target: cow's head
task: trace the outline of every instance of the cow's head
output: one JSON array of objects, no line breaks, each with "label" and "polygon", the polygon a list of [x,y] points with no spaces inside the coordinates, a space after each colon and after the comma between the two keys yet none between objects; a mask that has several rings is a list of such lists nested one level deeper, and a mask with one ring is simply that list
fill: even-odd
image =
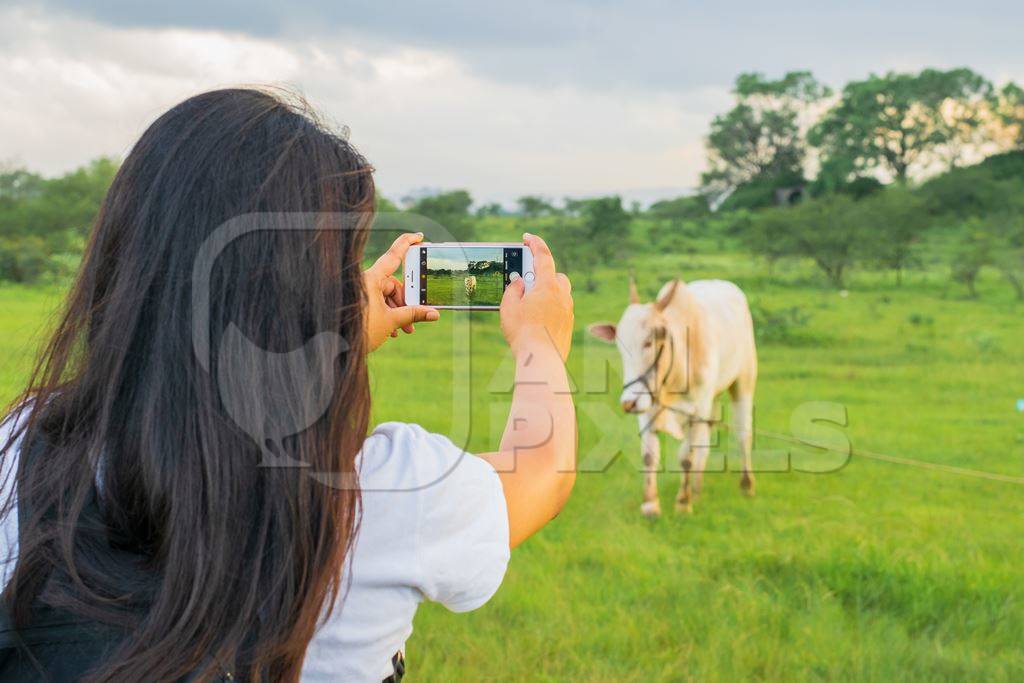
[{"label": "cow's head", "polygon": [[661,384],[673,361],[674,351],[664,313],[681,283],[675,279],[654,303],[641,303],[635,282],[631,276],[630,285],[629,304],[624,311],[617,325],[610,323],[594,323],[587,328],[590,333],[601,340],[616,343],[622,360],[624,384],[620,399],[621,406],[627,413],[643,413],[651,408],[657,395],[662,389]]}]

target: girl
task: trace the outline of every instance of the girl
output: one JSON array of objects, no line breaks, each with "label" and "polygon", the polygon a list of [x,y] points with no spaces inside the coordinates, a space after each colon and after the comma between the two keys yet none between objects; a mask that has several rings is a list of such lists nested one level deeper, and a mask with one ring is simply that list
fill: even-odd
[{"label": "girl", "polygon": [[[126,681],[235,680],[378,681],[401,674],[400,656],[419,601],[431,598],[458,612],[481,606],[499,587],[512,549],[559,512],[574,485],[575,417],[563,364],[569,350],[573,320],[570,288],[540,237],[524,237],[536,260],[536,285],[526,296],[521,279],[510,284],[501,305],[501,328],[518,364],[508,427],[495,452],[474,456],[413,424],[386,423],[367,437],[370,401],[366,356],[399,330],[439,318],[434,309],[406,304],[401,284],[392,275],[420,234],[405,234],[364,273],[360,263],[376,203],[371,167],[347,141],[327,131],[306,109],[269,92],[230,88],[189,98],[153,122],[124,161],[95,222],[83,264],[56,327],[23,394],[13,402],[1,434],[3,525],[0,535],[7,626],[0,631],[13,645],[0,655],[0,680],[49,675],[52,680]],[[218,250],[207,284],[199,284],[196,267],[221,227],[240,216],[269,216],[271,221],[314,217],[300,229],[242,231]]]}]

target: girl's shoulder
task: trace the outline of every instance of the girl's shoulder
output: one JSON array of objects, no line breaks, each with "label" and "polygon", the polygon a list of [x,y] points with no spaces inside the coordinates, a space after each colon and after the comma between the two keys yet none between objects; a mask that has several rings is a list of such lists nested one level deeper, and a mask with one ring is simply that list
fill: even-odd
[{"label": "girl's shoulder", "polygon": [[361,490],[397,490],[410,491],[449,486],[457,482],[463,485],[477,484],[486,485],[493,484],[498,478],[490,464],[452,442],[447,436],[429,432],[419,425],[399,422],[386,422],[377,426],[365,442],[357,462]]},{"label": "girl's shoulder", "polygon": [[377,546],[378,537],[391,539],[404,538],[412,552],[417,575],[417,588],[429,599],[437,601],[456,611],[473,609],[484,603],[500,585],[510,554],[507,510],[500,477],[489,463],[453,443],[448,437],[430,432],[415,424],[389,422],[379,425],[365,442],[357,464],[363,504],[363,515],[356,547]]}]

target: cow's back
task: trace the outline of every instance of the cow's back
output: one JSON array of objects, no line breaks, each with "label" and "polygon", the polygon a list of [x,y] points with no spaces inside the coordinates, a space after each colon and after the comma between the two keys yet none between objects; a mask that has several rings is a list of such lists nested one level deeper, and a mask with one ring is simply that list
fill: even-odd
[{"label": "cow's back", "polygon": [[756,374],[756,354],[752,319],[747,298],[741,289],[733,283],[725,280],[698,280],[687,283],[687,287],[703,309],[708,332],[708,341],[718,360],[718,381],[717,392],[723,391],[743,373]]}]

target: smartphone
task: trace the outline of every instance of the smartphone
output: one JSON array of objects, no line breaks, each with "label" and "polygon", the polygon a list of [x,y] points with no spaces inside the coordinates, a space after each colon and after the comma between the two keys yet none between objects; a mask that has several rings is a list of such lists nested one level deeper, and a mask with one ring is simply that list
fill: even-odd
[{"label": "smartphone", "polygon": [[445,242],[441,243],[420,243],[410,248],[405,258],[405,299],[407,303],[418,303],[441,309],[472,310],[497,310],[512,274],[517,273],[523,278],[527,291],[532,288],[535,277],[532,254],[529,248],[520,243],[468,243]]}]

